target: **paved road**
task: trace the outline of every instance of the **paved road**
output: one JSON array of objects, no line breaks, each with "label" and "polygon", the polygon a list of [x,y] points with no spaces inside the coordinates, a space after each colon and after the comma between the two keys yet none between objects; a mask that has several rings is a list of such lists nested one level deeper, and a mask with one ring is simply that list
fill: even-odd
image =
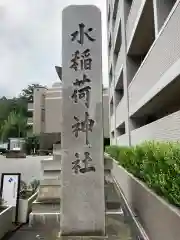
[{"label": "paved road", "polygon": [[3,157],[5,156],[0,155],[0,179],[2,173],[8,173],[12,172],[13,173],[17,173],[15,172],[21,173],[21,176],[22,180],[28,183],[29,182],[33,179],[40,179],[41,177],[41,166],[40,161],[45,158],[47,158],[48,157],[39,156],[33,157],[35,156],[27,156],[26,158],[22,159],[17,159],[11,158],[10,159]]}]

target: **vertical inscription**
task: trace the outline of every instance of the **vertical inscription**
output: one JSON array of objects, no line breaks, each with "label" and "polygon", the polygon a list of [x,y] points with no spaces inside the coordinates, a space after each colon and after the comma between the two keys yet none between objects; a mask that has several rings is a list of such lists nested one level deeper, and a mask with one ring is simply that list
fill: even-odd
[{"label": "vertical inscription", "polygon": [[[77,139],[79,136],[79,132],[85,132],[85,145],[90,146],[89,137],[89,132],[92,132],[95,121],[89,118],[89,114],[88,111],[90,104],[91,87],[90,84],[93,81],[86,75],[86,70],[92,70],[92,63],[91,52],[89,48],[88,48],[81,52],[77,49],[72,55],[72,59],[70,61],[70,69],[76,71],[83,71],[82,78],[73,80],[73,85],[74,89],[71,98],[74,104],[78,104],[82,100],[84,104],[87,109],[84,120],[80,120],[78,116],[74,116],[75,123],[72,126],[72,131]],[[72,161],[72,169],[74,174],[82,173],[86,173],[91,171],[95,171],[95,167],[88,164],[93,161],[88,151],[84,153],[85,158],[82,161],[80,158],[80,154],[75,152],[75,157],[76,159]],[[86,38],[92,42],[97,40],[90,35],[95,30],[92,28],[86,28],[84,23],[79,23],[79,29],[71,34],[71,42],[77,41],[82,47],[84,44],[84,38]],[[84,163],[84,167],[82,166]]]}]

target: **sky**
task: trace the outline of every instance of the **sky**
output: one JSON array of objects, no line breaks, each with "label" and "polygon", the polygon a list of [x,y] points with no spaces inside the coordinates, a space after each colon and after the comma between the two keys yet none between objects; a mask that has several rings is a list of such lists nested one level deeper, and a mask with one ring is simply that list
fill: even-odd
[{"label": "sky", "polygon": [[93,4],[99,7],[102,12],[102,22],[103,64],[103,82],[106,87],[108,83],[107,45],[106,20],[106,0],[0,0],[0,96],[6,96],[8,97],[17,96],[23,88],[27,87],[28,84],[35,83],[39,83],[44,85],[51,86],[53,82],[58,81],[58,77],[55,69],[55,65],[61,66],[61,19],[62,9],[68,5],[73,4]]}]

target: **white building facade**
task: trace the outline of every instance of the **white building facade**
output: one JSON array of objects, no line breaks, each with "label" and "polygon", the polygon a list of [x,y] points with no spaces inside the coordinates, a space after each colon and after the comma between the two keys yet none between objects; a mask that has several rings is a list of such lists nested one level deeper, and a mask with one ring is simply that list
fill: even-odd
[{"label": "white building facade", "polygon": [[107,0],[108,40],[109,66],[109,95],[110,117],[110,132],[111,144],[124,145],[134,145],[146,140],[180,140],[180,44],[180,0]]}]

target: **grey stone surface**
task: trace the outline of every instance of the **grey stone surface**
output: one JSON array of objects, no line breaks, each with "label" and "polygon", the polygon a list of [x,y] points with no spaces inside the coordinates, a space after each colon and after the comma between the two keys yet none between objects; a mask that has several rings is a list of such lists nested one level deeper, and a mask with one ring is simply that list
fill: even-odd
[{"label": "grey stone surface", "polygon": [[45,186],[49,186],[47,185],[54,186],[59,186],[60,184],[60,180],[56,179],[44,179],[40,181],[40,185]]},{"label": "grey stone surface", "polygon": [[104,161],[104,169],[107,170],[111,170],[113,167],[113,163],[111,159],[105,158]]},{"label": "grey stone surface", "polygon": [[48,202],[40,202],[36,201],[33,203],[32,210],[33,213],[59,213],[60,211],[60,199],[58,199],[57,202],[52,202],[54,201]]},{"label": "grey stone surface", "polygon": [[38,201],[53,201],[55,199],[60,199],[61,195],[61,187],[59,186],[40,186],[38,195],[37,200]]},{"label": "grey stone surface", "polygon": [[30,216],[31,220],[31,223],[34,227],[37,223],[37,221],[44,219],[51,222],[55,220],[56,224],[58,224],[57,223],[56,219],[58,215],[56,214],[60,214],[60,199],[61,195],[60,176],[60,171],[61,173],[60,165],[60,161],[58,160],[54,160],[54,159],[53,155],[51,159],[48,159],[50,158],[41,161],[41,168],[42,174],[44,179],[40,181],[40,186],[38,196],[32,207],[32,212]]},{"label": "grey stone surface", "polygon": [[61,152],[61,144],[53,144],[53,155]]},{"label": "grey stone surface", "polygon": [[56,154],[53,155],[53,160],[59,160],[61,163],[61,157],[62,159],[61,155],[56,153]]},{"label": "grey stone surface", "polygon": [[[103,147],[102,93],[102,55],[101,18],[100,10],[94,6],[80,6],[71,6],[63,10],[63,29],[62,36],[63,40],[62,55],[62,66],[63,70],[62,74],[63,88],[63,113],[62,148],[63,152],[62,159],[62,203],[61,208],[62,216],[61,229],[62,235],[83,235],[89,233],[93,235],[105,235],[105,215],[104,192],[104,170]],[[82,169],[87,170],[83,161],[85,158],[85,152],[89,153],[92,160],[88,162],[88,165],[93,171],[82,173],[77,165],[77,175],[73,168],[76,168],[76,163]],[[90,86],[89,108],[82,92],[80,100],[78,96],[79,89]],[[81,44],[77,41],[80,40],[79,24],[85,24],[84,29],[85,33],[81,39],[85,42]],[[79,51],[79,59],[77,59],[78,67],[77,71],[72,67],[74,66],[73,58],[76,51]],[[82,131],[78,132],[76,136],[72,126],[80,121],[82,123],[78,126]],[[88,130],[92,127],[88,124],[92,121],[83,123],[86,118],[86,111],[88,114],[87,118],[93,120],[92,132]],[[81,82],[80,86],[73,85],[73,82],[87,79],[87,81]],[[73,97],[76,92],[73,91],[77,89],[77,103]],[[83,52],[87,50],[86,56],[83,59]],[[96,40],[94,41],[89,40],[87,35]],[[91,64],[91,70],[88,70],[88,65],[84,64]],[[88,144],[86,137],[86,129],[88,133]],[[83,63],[83,70],[80,69],[82,63]],[[88,62],[88,59],[92,59],[92,62]],[[72,35],[74,32],[74,40]]]},{"label": "grey stone surface", "polygon": [[46,179],[50,179],[59,180],[61,177],[61,171],[59,170],[54,171],[56,170],[52,171],[45,171],[43,174],[43,178]]},{"label": "grey stone surface", "polygon": [[56,216],[55,214],[51,214],[47,219],[46,217],[47,215],[42,216],[40,215],[36,216],[34,215],[36,223],[34,227],[30,227],[26,225],[21,228],[14,234],[6,238],[6,239],[13,240],[36,240],[40,239],[45,240],[56,240],[60,239],[69,240],[103,240],[101,239],[110,240],[128,240],[137,239],[139,238],[132,237],[130,225],[124,222],[124,221],[121,216],[107,216],[106,223],[106,237],[89,237],[91,236],[85,237],[77,237],[69,236],[57,238],[59,234],[60,216]]},{"label": "grey stone surface", "polygon": [[52,159],[54,160],[42,160],[41,165],[42,163],[42,170],[45,171],[52,171],[56,170],[56,172],[59,168],[59,171],[61,167],[61,163],[60,160],[56,160]]}]

